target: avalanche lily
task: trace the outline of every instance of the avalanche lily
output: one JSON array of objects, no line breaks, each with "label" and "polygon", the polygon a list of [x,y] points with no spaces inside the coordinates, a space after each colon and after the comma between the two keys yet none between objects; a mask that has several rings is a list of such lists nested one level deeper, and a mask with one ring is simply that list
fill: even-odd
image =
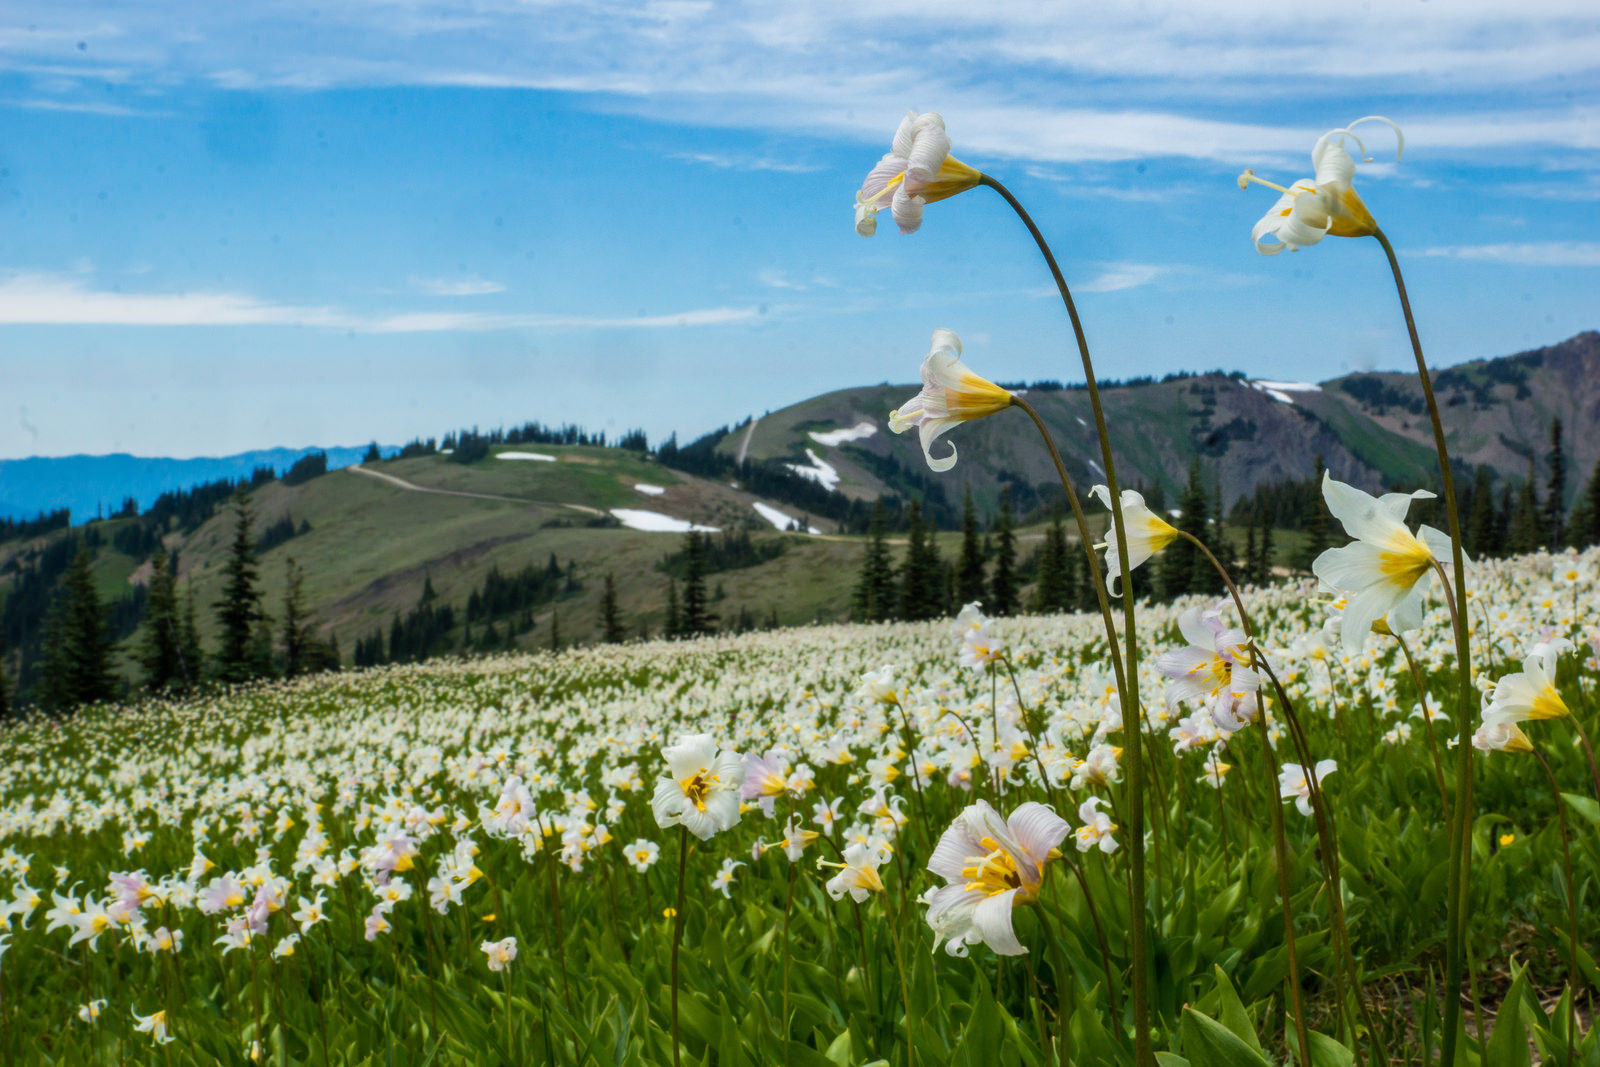
[{"label": "avalanche lily", "polygon": [[730,750],[719,751],[717,741],[709,734],[690,735],[678,744],[664,747],[661,752],[670,773],[657,783],[651,806],[658,824],[664,829],[681,825],[703,841],[737,824],[740,818],[740,791],[744,780],[743,761],[738,753]]},{"label": "avalanche lily", "polygon": [[[1301,814],[1307,816],[1312,814],[1310,799],[1311,788],[1309,780],[1302,765],[1295,763],[1285,763],[1280,770],[1280,800],[1294,799],[1297,807]],[[1326,777],[1337,769],[1336,760],[1325,759],[1318,762],[1314,768],[1314,776],[1319,788]]]},{"label": "avalanche lily", "polygon": [[957,453],[953,443],[947,456],[935,459],[930,448],[938,438],[958,424],[991,415],[1011,405],[1014,395],[972,371],[961,360],[962,345],[958,336],[949,329],[936,329],[921,369],[922,390],[889,415],[889,428],[898,435],[914,427],[918,429],[922,447],[930,469],[936,472],[948,471],[956,462]]},{"label": "avalanche lily", "polygon": [[1252,238],[1259,253],[1272,256],[1286,249],[1295,250],[1315,244],[1325,236],[1370,236],[1378,230],[1374,218],[1351,184],[1357,164],[1344,145],[1351,140],[1363,153],[1361,162],[1371,162],[1360,139],[1351,130],[1360,123],[1375,121],[1388,124],[1397,133],[1397,160],[1403,154],[1404,136],[1397,125],[1383,116],[1367,116],[1323,135],[1311,150],[1315,178],[1297,180],[1289,189],[1257,177],[1251,169],[1243,172],[1237,181],[1242,190],[1255,183],[1281,192],[1280,198],[1252,229]]},{"label": "avalanche lily", "polygon": [[868,174],[856,196],[855,229],[860,236],[869,237],[876,233],[876,215],[887,197],[892,215],[902,234],[913,234],[920,226],[925,205],[950,197],[977,186],[982,178],[981,173],[949,155],[951,143],[941,115],[934,113],[920,114],[909,109],[894,135],[891,149]]},{"label": "avalanche lily", "polygon": [[[1139,491],[1124,489],[1120,494],[1129,558],[1130,573],[1181,535],[1177,529],[1150,510]],[[1120,554],[1114,538],[1108,534],[1108,541],[1094,547],[1104,549],[1107,569],[1108,591],[1113,595],[1118,595],[1117,584],[1120,578]],[[1109,511],[1112,507],[1110,492],[1106,485],[1098,484],[1091,488],[1090,495],[1096,497]]]},{"label": "avalanche lily", "polygon": [[935,935],[935,950],[942,942],[951,956],[965,956],[971,943],[985,943],[1001,955],[1021,955],[1028,951],[1014,936],[1011,913],[1015,905],[1031,903],[1038,895],[1048,861],[1060,857],[1058,847],[1071,830],[1068,824],[1047,806],[1034,802],[1023,803],[1005,820],[985,801],[969,805],[943,834],[928,863],[928,870],[946,880],[946,885],[929,890],[922,898],[929,906],[926,918]]},{"label": "avalanche lily", "polygon": [[1313,573],[1326,585],[1348,598],[1339,627],[1344,649],[1352,654],[1360,651],[1374,623],[1382,618],[1395,633],[1418,629],[1421,625],[1422,607],[1436,559],[1450,556],[1449,536],[1434,528],[1423,524],[1414,536],[1403,521],[1413,499],[1431,499],[1435,494],[1424,490],[1373,497],[1324,473],[1323,494],[1330,511],[1355,542],[1322,552],[1313,563]]},{"label": "avalanche lily", "polygon": [[1490,727],[1569,716],[1570,712],[1555,683],[1560,654],[1574,647],[1568,639],[1556,638],[1535,645],[1524,661],[1522,671],[1502,678],[1495,684],[1483,716],[1485,726]]}]

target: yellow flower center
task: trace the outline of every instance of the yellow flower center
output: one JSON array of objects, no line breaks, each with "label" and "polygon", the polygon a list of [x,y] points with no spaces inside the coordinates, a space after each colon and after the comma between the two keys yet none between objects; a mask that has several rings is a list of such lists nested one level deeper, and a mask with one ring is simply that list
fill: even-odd
[{"label": "yellow flower center", "polygon": [[681,781],[680,785],[686,797],[697,810],[706,811],[706,798],[709,791],[716,778],[705,769],[701,769],[688,778]]},{"label": "yellow flower center", "polygon": [[1426,572],[1433,562],[1433,555],[1426,545],[1407,531],[1402,529],[1391,536],[1388,545],[1379,555],[1379,569],[1387,580],[1399,588],[1408,589]]},{"label": "yellow flower center", "polygon": [[986,896],[992,896],[1012,890],[1019,890],[1017,901],[1022,902],[1033,899],[1036,892],[1025,885],[1015,858],[990,837],[985,837],[979,842],[981,847],[989,850],[986,855],[969,857],[969,865],[963,868],[960,874],[968,880],[965,889],[969,892],[981,892]]},{"label": "yellow flower center", "polygon": [[1529,718],[1536,720],[1556,718],[1569,714],[1569,710],[1560,694],[1552,684],[1548,684],[1535,695],[1530,705]]},{"label": "yellow flower center", "polygon": [[959,386],[945,390],[945,403],[950,416],[965,421],[984,417],[1004,409],[1012,404],[1012,393],[970,371],[961,376]]}]

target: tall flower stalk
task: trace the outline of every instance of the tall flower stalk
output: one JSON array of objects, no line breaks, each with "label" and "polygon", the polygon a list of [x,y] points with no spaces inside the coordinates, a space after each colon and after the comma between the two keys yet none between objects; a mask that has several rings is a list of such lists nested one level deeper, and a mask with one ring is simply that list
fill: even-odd
[{"label": "tall flower stalk", "polygon": [[1442,421],[1399,263],[1389,240],[1353,186],[1356,162],[1345,146],[1353,142],[1363,153],[1362,162],[1371,160],[1353,129],[1361,123],[1380,122],[1392,127],[1397,137],[1397,159],[1403,154],[1404,138],[1398,126],[1382,116],[1366,116],[1320,137],[1311,152],[1315,176],[1286,187],[1260,179],[1247,169],[1238,179],[1241,190],[1259,184],[1283,194],[1251,231],[1257,250],[1268,255],[1315,245],[1326,236],[1375,237],[1386,254],[1403,312],[1438,455],[1449,532],[1453,579],[1445,582],[1456,646],[1459,692],[1456,799],[1454,804],[1446,920],[1445,998],[1441,1047],[1442,1062],[1452,1064],[1460,1021],[1460,991],[1465,968],[1471,853],[1472,774],[1471,741],[1475,703],[1471,678],[1464,557],[1455,486]]},{"label": "tall flower stalk", "polygon": [[1458,721],[1456,797],[1451,841],[1452,857],[1447,893],[1447,934],[1445,976],[1446,999],[1443,1013],[1442,1062],[1452,1064],[1460,1014],[1460,989],[1464,972],[1469,905],[1471,851],[1469,839],[1473,797],[1472,733],[1476,703],[1471,675],[1464,551],[1457,498],[1444,429],[1399,263],[1386,234],[1374,223],[1371,234],[1382,247],[1389,263],[1410,339],[1438,453],[1451,549],[1453,581],[1447,584],[1446,597],[1452,599],[1452,618],[1458,667]]},{"label": "tall flower stalk", "polygon": [[1130,870],[1130,938],[1136,1063],[1142,1066],[1153,1061],[1149,1024],[1148,955],[1146,920],[1144,779],[1145,773],[1142,746],[1143,715],[1138,692],[1138,653],[1135,611],[1130,586],[1127,537],[1112,447],[1085,332],[1069,287],[1049,245],[1024,207],[1000,181],[984,173],[978,183],[993,190],[1011,207],[1034,240],[1056,284],[1074,332],[1101,451],[1101,461],[1110,495],[1113,531],[1120,562],[1125,649],[1118,679],[1124,732],[1124,757],[1127,767],[1127,821]]}]

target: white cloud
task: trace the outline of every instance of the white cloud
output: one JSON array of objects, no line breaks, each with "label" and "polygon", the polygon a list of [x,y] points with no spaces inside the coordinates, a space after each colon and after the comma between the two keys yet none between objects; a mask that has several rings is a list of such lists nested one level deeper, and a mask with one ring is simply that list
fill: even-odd
[{"label": "white cloud", "polygon": [[411,283],[423,292],[438,296],[456,297],[493,294],[503,292],[507,288],[504,284],[480,278],[475,275],[458,278],[413,278]]},{"label": "white cloud", "polygon": [[1600,267],[1600,242],[1584,241],[1547,241],[1543,242],[1504,243],[1473,245],[1444,246],[1422,249],[1416,255],[1493,262],[1498,264],[1543,267]]},{"label": "white cloud", "polygon": [[[1170,268],[1160,264],[1117,263],[1106,265],[1102,273],[1086,282],[1072,286],[1076,291],[1099,293],[1119,291],[1143,286],[1168,273]],[[1054,295],[1054,289],[1049,292]]]},{"label": "white cloud", "polygon": [[789,160],[782,160],[764,156],[750,156],[719,152],[678,152],[671,155],[673,159],[702,164],[720,169],[732,169],[756,172],[811,173],[823,170],[821,166]]},{"label": "white cloud", "polygon": [[220,292],[144,293],[91,289],[78,278],[52,274],[20,273],[0,279],[0,326],[40,325],[71,326],[284,326],[379,334],[458,331],[604,329],[650,329],[723,325],[753,321],[762,315],[756,307],[717,307],[654,315],[618,316],[530,313],[510,314],[411,312],[360,314],[331,307],[275,303],[244,294]]},{"label": "white cloud", "polygon": [[11,99],[3,102],[3,106],[15,109],[90,114],[112,117],[168,117],[175,113],[162,109],[140,109],[114,103],[72,100],[61,100],[41,97],[22,99]]},{"label": "white cloud", "polygon": [[786,271],[778,268],[763,268],[757,275],[758,279],[762,284],[772,288],[797,291],[807,289],[807,284],[790,279]]},{"label": "white cloud", "polygon": [[[1539,146],[1600,150],[1592,86],[1600,64],[1600,16],[1591,0],[1486,0],[1372,5],[1358,14],[1265,0],[1153,0],[1135,5],[973,5],[967,0],[858,0],[850,5],[656,0],[287,0],[267,6],[189,1],[117,7],[114,21],[56,0],[14,0],[12,21],[35,31],[1,39],[14,70],[50,71],[56,80],[112,80],[157,88],[187,81],[234,88],[408,85],[525,88],[581,95],[592,107],[702,125],[885,143],[904,105],[944,110],[961,152],[1047,163],[1124,160],[1164,156],[1235,162],[1282,154],[1304,160],[1315,135],[1370,108],[1370,100],[1406,101],[1399,113],[1416,148],[1480,160],[1483,148]],[[818,169],[785,149],[760,156],[702,150],[677,157],[706,166],[787,173]],[[1493,113],[1473,106],[1473,98],[1496,100]]]}]

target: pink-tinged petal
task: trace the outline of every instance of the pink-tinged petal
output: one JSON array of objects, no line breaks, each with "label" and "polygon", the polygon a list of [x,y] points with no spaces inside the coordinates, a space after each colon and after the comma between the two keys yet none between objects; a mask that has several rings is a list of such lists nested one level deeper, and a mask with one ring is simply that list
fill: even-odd
[{"label": "pink-tinged petal", "polygon": [[958,820],[943,833],[927,863],[927,870],[954,883],[963,880],[962,870],[967,866],[970,858],[983,852],[962,823]]},{"label": "pink-tinged petal", "polygon": [[921,225],[925,201],[919,196],[909,195],[903,183],[894,193],[891,202],[891,213],[902,234],[908,235],[917,231]]},{"label": "pink-tinged petal", "polygon": [[1035,802],[1027,802],[1018,807],[1009,818],[1008,827],[1013,838],[1036,862],[1043,862],[1051,850],[1056,849],[1070,832],[1070,825],[1046,805]]},{"label": "pink-tinged petal", "polygon": [[892,154],[902,157],[908,157],[914,145],[919,122],[921,116],[914,110],[909,109],[897,128],[892,140]]},{"label": "pink-tinged petal", "polygon": [[1012,922],[1012,911],[1015,897],[1019,890],[1014,889],[988,897],[980,902],[972,911],[971,921],[976,936],[998,954],[1011,956],[1026,954],[1028,950],[1015,938]]}]

